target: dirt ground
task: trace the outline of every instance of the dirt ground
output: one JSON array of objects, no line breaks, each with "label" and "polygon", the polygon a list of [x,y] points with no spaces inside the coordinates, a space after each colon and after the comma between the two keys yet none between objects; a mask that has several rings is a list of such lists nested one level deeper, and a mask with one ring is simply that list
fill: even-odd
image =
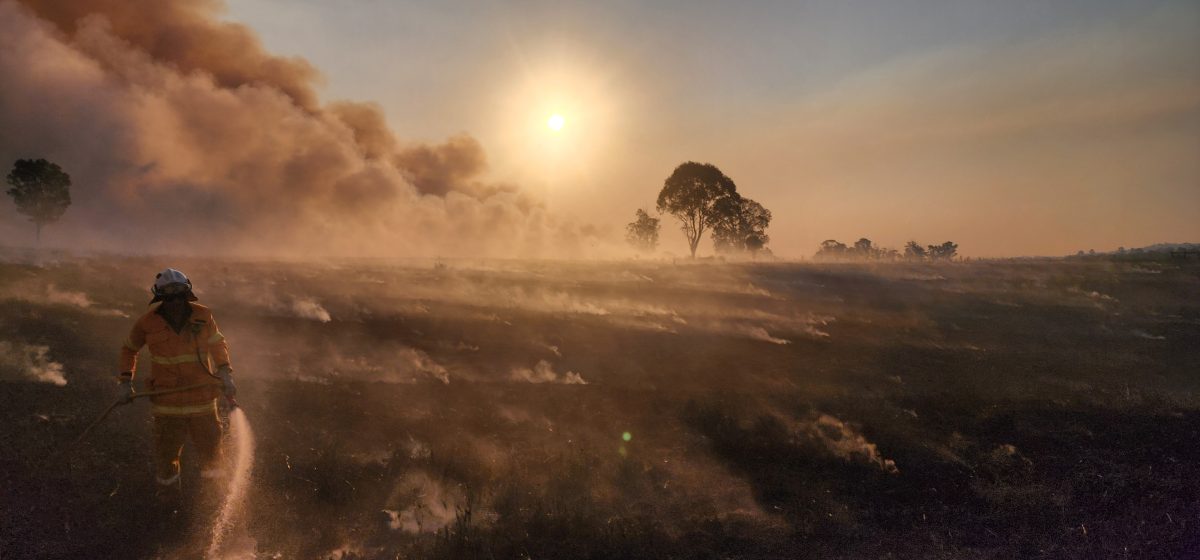
[{"label": "dirt ground", "polygon": [[242,405],[257,437],[253,480],[230,558],[1196,558],[1200,547],[1200,265],[1165,262],[1000,261],[928,265],[517,262],[507,261],[281,263],[122,257],[33,257],[8,252],[0,270],[0,558],[179,558],[207,533],[198,474],[185,454],[185,505],[173,516],[155,505],[147,404],[121,407],[76,449],[69,444],[115,397],[116,354],[135,318],[145,311],[154,272],[171,265],[188,273],[230,342]]}]

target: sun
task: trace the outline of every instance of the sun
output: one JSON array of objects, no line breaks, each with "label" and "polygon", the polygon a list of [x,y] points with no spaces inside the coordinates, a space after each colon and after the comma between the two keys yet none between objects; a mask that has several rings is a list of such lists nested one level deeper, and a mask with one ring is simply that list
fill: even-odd
[{"label": "sun", "polygon": [[560,114],[556,113],[551,115],[550,115],[546,122],[546,126],[551,130],[556,131],[556,132],[562,130],[565,125],[565,118]]}]

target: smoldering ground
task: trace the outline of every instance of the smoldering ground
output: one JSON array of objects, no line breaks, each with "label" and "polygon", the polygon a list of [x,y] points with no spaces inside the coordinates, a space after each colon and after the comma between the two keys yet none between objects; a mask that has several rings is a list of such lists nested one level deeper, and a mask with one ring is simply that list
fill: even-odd
[{"label": "smoldering ground", "polygon": [[[259,441],[243,527],[262,557],[647,557],[853,557],[1106,556],[1177,557],[1195,548],[1197,408],[1195,339],[1200,328],[1195,271],[1175,265],[1030,262],[884,266],[595,264],[501,261],[273,263],[192,260],[172,263],[187,271],[231,343],[244,406]],[[152,488],[146,410],[123,408],[66,461],[58,452],[110,401],[112,360],[131,319],[146,308],[146,278],[165,265],[147,257],[6,263],[0,270],[0,340],[46,348],[46,357],[60,364],[66,386],[5,377],[1,436],[8,452],[0,462],[4,508],[0,551],[18,557],[71,558],[100,549],[125,557],[150,557],[181,537],[144,518]],[[29,295],[50,282],[66,298]],[[759,328],[786,345],[746,334]]]}]

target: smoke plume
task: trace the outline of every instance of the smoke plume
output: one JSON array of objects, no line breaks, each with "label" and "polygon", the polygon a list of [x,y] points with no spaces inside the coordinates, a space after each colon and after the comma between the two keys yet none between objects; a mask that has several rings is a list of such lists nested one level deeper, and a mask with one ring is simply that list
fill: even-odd
[{"label": "smoke plume", "polygon": [[[0,0],[0,71],[7,77],[0,91],[0,130],[17,131],[0,137],[0,163],[24,157],[44,157],[62,165],[73,177],[73,204],[61,222],[49,228],[50,243],[133,252],[168,251],[192,254],[406,256],[550,256],[574,254],[594,243],[592,230],[556,220],[531,198],[487,179],[487,158],[478,141],[459,135],[435,146],[402,142],[388,128],[378,105],[354,102],[320,103],[315,87],[319,74],[307,61],[268,54],[250,28],[218,19],[223,6],[215,0],[197,2]],[[0,209],[0,230],[7,235],[29,235],[11,208]]]}]

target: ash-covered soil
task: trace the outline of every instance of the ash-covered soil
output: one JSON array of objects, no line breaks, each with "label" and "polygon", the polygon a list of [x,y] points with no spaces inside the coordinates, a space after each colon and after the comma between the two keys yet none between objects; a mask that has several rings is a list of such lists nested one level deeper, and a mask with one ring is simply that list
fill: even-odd
[{"label": "ash-covered soil", "polygon": [[[171,518],[155,508],[147,403],[121,407],[73,451],[69,443],[115,398],[115,356],[135,316],[144,312],[154,272],[171,265],[187,272],[229,339],[243,407],[257,437],[254,472],[235,557],[288,558],[1183,558],[1200,556],[1200,272],[1196,264],[1027,261],[875,266],[858,265],[492,262],[286,263],[98,257],[24,259],[9,253],[0,271],[0,558],[179,558],[182,545],[206,529],[185,511]],[[189,502],[203,502],[194,466],[184,472]]]}]

